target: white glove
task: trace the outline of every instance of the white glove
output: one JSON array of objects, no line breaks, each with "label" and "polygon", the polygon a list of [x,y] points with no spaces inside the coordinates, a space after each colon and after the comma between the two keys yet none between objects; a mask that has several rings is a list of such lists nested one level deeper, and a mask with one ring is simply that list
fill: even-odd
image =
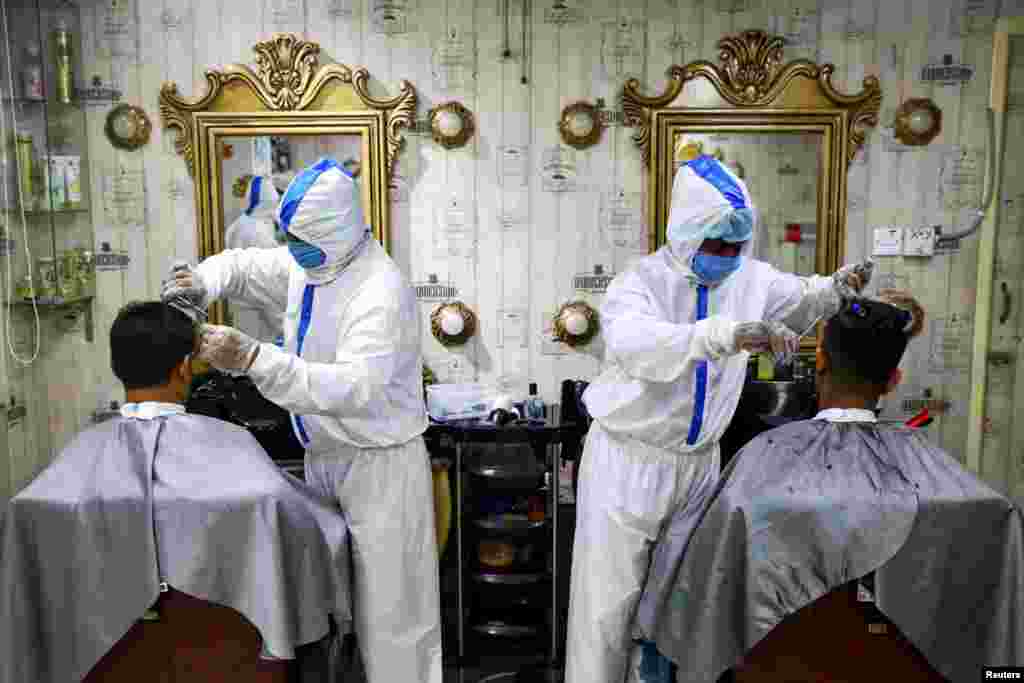
[{"label": "white glove", "polygon": [[858,264],[850,264],[839,269],[832,275],[834,288],[842,302],[857,297],[869,284],[874,266],[873,262],[869,260]]},{"label": "white glove", "polygon": [[260,342],[233,327],[205,324],[201,326],[199,351],[196,358],[207,362],[219,370],[247,372],[258,354]]},{"label": "white glove", "polygon": [[203,282],[200,273],[185,262],[177,262],[172,266],[168,280],[164,281],[161,299],[166,302],[179,298],[184,298],[196,307],[205,310],[209,305],[208,288]]},{"label": "white glove", "polygon": [[782,323],[755,321],[736,324],[733,334],[734,346],[737,352],[746,351],[753,353],[770,352],[774,354],[777,361],[783,362],[799,350],[799,336]]}]

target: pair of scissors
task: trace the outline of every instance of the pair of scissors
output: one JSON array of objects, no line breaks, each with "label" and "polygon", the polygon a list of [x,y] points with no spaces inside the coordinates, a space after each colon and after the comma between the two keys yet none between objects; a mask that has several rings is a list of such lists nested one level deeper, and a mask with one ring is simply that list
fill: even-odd
[{"label": "pair of scissors", "polygon": [[797,336],[798,341],[804,337],[816,326],[817,326],[824,316],[825,315],[819,315],[806,329]]}]

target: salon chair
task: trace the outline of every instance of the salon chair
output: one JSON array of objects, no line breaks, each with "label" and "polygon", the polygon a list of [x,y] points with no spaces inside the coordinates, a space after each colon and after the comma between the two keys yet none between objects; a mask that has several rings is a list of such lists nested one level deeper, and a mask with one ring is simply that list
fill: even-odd
[{"label": "salon chair", "polygon": [[277,661],[260,659],[261,639],[258,630],[239,613],[227,607],[207,602],[171,589],[161,594],[157,602],[93,668],[81,683],[137,683],[141,681],[160,683],[325,683],[331,682],[330,636],[319,642],[297,648],[295,660]]},{"label": "salon chair", "polygon": [[[861,683],[875,681],[913,681],[917,683],[948,683],[946,679],[935,671],[913,644],[870,602],[858,602],[858,581],[853,581],[829,593],[786,618],[748,652],[741,665],[719,680],[737,683]],[[871,574],[864,580],[870,583]]]}]

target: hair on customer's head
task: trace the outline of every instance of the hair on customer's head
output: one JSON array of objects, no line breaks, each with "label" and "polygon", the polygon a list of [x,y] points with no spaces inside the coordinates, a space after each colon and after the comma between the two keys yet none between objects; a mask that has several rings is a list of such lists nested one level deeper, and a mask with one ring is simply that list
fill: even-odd
[{"label": "hair on customer's head", "polygon": [[180,310],[158,301],[131,303],[123,307],[118,314],[110,330],[111,366],[114,373],[128,390],[161,386],[167,383],[174,368],[194,350],[197,337],[196,323]]},{"label": "hair on customer's head", "polygon": [[835,381],[850,386],[869,385],[881,390],[887,385],[893,372],[899,365],[910,339],[922,332],[924,321],[924,312],[920,305],[908,294],[894,290],[882,290],[876,299],[859,298],[847,301],[841,310],[826,323],[821,347],[829,362],[829,371]]}]

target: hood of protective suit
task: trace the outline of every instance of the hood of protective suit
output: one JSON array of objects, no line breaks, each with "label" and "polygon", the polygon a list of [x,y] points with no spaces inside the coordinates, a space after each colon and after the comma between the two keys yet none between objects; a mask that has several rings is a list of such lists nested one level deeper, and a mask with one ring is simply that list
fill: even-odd
[{"label": "hood of protective suit", "polygon": [[230,249],[257,248],[273,248],[279,246],[275,237],[274,218],[278,203],[279,195],[270,178],[265,176],[255,176],[249,182],[245,197],[245,210],[225,231],[225,246]]},{"label": "hood of protective suit", "polygon": [[681,165],[676,174],[673,186],[671,207],[666,232],[670,248],[679,266],[692,274],[691,261],[704,239],[723,239],[730,242],[742,242],[740,257],[744,260],[754,253],[754,243],[757,232],[757,213],[747,188],[743,181],[723,164],[709,155],[702,155]]},{"label": "hood of protective suit", "polygon": [[316,284],[325,284],[335,279],[353,259],[362,245],[369,239],[370,231],[364,220],[359,187],[342,165],[333,159],[323,158],[297,175],[288,186],[277,212],[278,224],[282,230],[320,250],[325,257],[321,266],[304,269],[309,280]]},{"label": "hood of protective suit", "polygon": [[251,179],[246,195],[247,202],[244,214],[252,218],[271,220],[278,207],[280,195],[274,186],[271,178],[266,176],[256,176]]}]

